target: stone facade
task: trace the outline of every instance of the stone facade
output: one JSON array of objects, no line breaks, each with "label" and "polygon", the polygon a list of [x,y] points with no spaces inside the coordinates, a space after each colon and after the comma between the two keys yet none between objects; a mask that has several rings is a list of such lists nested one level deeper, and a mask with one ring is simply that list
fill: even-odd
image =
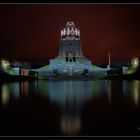
[{"label": "stone facade", "polygon": [[88,71],[92,70],[92,62],[83,56],[82,48],[81,45],[80,34],[80,30],[76,28],[74,23],[72,22],[67,22],[65,28],[64,27],[62,31],[61,29],[61,36],[60,43],[60,47],[58,56],[54,59],[50,59],[50,70],[56,72],[60,73],[60,74],[64,73],[68,73],[69,75],[75,73],[83,73],[84,71]]}]

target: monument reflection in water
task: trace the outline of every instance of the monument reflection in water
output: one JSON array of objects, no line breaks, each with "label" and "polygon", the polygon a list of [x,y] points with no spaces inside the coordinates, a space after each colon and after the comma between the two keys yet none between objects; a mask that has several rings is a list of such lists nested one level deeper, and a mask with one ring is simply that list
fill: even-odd
[{"label": "monument reflection in water", "polygon": [[82,81],[64,81],[62,82],[50,82],[49,85],[50,98],[52,102],[56,102],[60,105],[61,109],[61,130],[65,133],[69,133],[67,134],[73,133],[71,134],[79,132],[81,127],[80,113],[82,108],[82,105],[92,97],[94,93],[93,92],[93,84],[97,84],[97,82],[90,81],[86,82]]},{"label": "monument reflection in water", "polygon": [[[60,106],[61,110],[61,121],[60,123],[61,131],[66,134],[75,134],[79,132],[80,132],[81,125],[80,112],[81,114],[82,105],[89,100],[94,96],[98,95],[98,94],[101,89],[101,87],[105,89],[106,87],[107,81],[100,81],[100,83],[99,85],[99,81],[60,81],[58,82],[50,81],[46,83],[43,82],[45,81],[38,81],[38,93],[46,93],[43,91],[42,90],[42,86],[46,87],[45,84],[48,85],[48,93],[46,90],[46,92],[48,95],[52,103],[56,103]],[[47,90],[47,88],[45,89]]]},{"label": "monument reflection in water", "polygon": [[[140,82],[140,81],[122,81],[118,84],[122,85],[118,88],[121,93],[114,93],[116,88],[112,87],[114,86],[116,87],[116,83],[114,81],[106,80],[84,81],[44,81],[42,80],[37,81],[29,82],[25,81],[24,82],[6,83],[1,85],[1,99],[2,103],[1,108],[3,108],[7,106],[10,106],[9,101],[14,99],[18,100],[24,96],[24,97],[28,98],[28,96],[41,96],[42,99],[46,98],[46,102],[48,102],[48,98],[51,103],[52,104],[56,104],[60,109],[60,115],[61,113],[59,125],[60,123],[60,131],[64,134],[72,135],[76,134],[81,133],[81,129],[84,130],[84,125],[81,123],[83,123],[81,119],[82,114],[81,113],[85,104],[88,104],[88,102],[98,102],[99,99],[103,97],[110,105],[111,107],[112,101],[112,95],[114,99],[116,96],[120,102],[116,102],[121,105],[121,100],[120,95],[124,98],[128,98],[131,103],[132,100],[132,103],[136,108],[139,104]],[[90,110],[98,109],[99,106],[92,106],[91,104]],[[20,107],[19,105],[19,109],[20,111]],[[23,115],[27,115],[29,114],[25,114]],[[93,115],[96,116],[96,114]],[[40,118],[41,120],[41,115]],[[88,120],[91,121],[93,120]]]}]

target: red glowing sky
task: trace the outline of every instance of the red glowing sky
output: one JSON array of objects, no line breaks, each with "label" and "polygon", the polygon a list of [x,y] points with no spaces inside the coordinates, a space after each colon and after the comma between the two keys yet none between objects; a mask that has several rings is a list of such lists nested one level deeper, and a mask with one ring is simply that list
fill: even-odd
[{"label": "red glowing sky", "polygon": [[57,56],[59,48],[60,40],[60,31],[65,25],[67,21],[74,21],[75,25],[80,29],[81,34],[81,38],[82,48],[85,56],[89,59],[95,64],[101,64],[107,62],[107,54],[110,50],[112,57],[112,59],[115,60],[131,56],[140,56],[140,5],[129,5],[97,4],[59,4],[22,4],[10,5],[0,5],[0,45],[1,49],[0,54],[1,58],[4,57],[9,59],[13,59],[36,62],[34,61],[44,61],[48,64],[49,58],[53,58]]}]

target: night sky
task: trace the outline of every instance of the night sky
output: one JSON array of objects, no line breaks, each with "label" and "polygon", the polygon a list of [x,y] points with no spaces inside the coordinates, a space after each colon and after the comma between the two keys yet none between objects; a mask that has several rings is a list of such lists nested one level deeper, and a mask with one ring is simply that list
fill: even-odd
[{"label": "night sky", "polygon": [[60,31],[65,25],[67,21],[73,21],[80,30],[81,34],[81,40],[83,52],[86,57],[91,60],[95,64],[102,64],[107,63],[107,55],[110,50],[112,59],[115,60],[133,56],[140,56],[140,5],[123,5],[103,4],[105,5],[97,4],[90,4],[86,5],[74,4],[37,4],[22,4],[10,5],[6,5],[0,5],[0,56],[1,58],[5,57],[11,60],[14,59],[22,61],[37,62],[44,62],[48,63],[50,58],[55,58],[58,54],[59,47],[60,41]]}]

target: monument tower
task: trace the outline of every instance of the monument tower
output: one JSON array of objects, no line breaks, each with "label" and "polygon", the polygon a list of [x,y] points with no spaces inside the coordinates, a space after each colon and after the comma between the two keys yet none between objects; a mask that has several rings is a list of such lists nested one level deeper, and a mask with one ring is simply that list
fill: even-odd
[{"label": "monument tower", "polygon": [[60,41],[60,47],[58,55],[55,59],[51,59],[50,62],[50,70],[54,72],[60,73],[61,74],[65,74],[72,75],[75,73],[82,73],[85,71],[90,71],[88,70],[92,69],[92,65],[91,61],[84,57],[83,54],[81,45],[80,34],[80,30],[75,26],[74,22],[67,22],[65,27],[61,30]]},{"label": "monument tower", "polygon": [[80,30],[76,28],[73,22],[67,22],[66,27],[61,30],[60,48],[59,53],[59,57],[65,57],[67,63],[68,62],[75,62],[76,60],[76,58],[83,57],[82,51],[81,48],[80,34]]},{"label": "monument tower", "polygon": [[40,76],[49,78],[51,80],[52,78],[52,80],[56,78],[59,79],[63,78],[70,79],[86,79],[102,77],[106,76],[108,70],[110,70],[110,68],[101,68],[95,65],[93,65],[91,61],[86,58],[83,54],[82,49],[80,35],[80,30],[75,26],[74,22],[67,22],[64,28],[61,29],[60,34],[60,47],[58,51],[58,56],[54,58],[49,60],[50,61],[49,65],[44,66],[38,69],[39,70],[33,70]]}]

